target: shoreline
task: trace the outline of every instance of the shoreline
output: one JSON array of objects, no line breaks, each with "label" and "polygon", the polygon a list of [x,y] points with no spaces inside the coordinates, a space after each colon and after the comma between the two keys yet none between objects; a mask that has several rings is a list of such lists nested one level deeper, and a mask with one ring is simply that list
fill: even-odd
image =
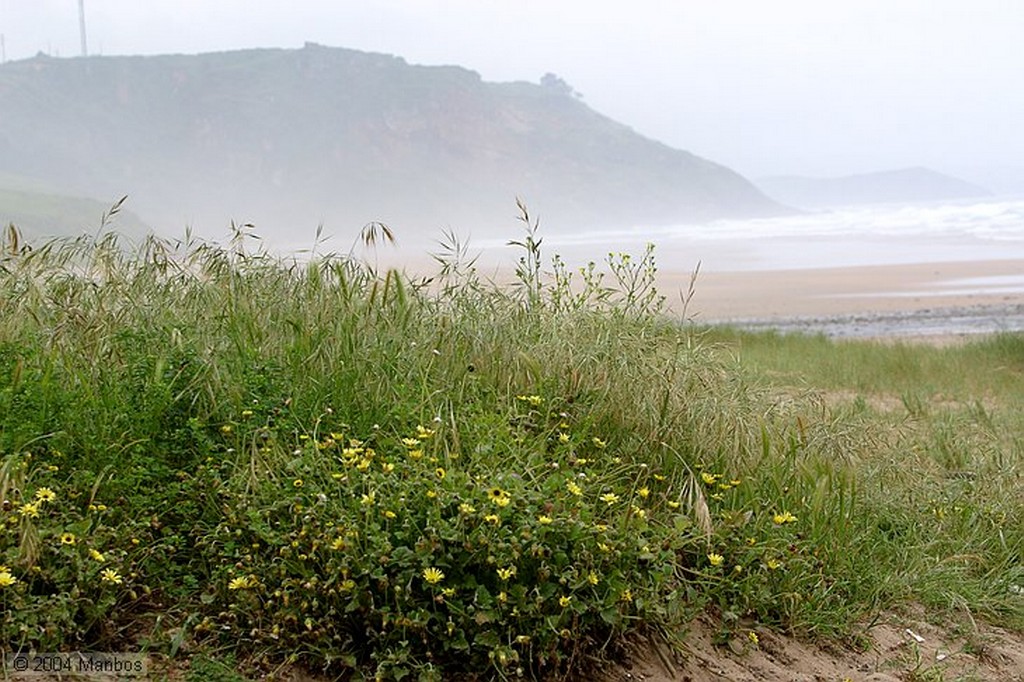
[{"label": "shoreline", "polygon": [[[991,333],[1024,330],[1024,259],[1006,259],[758,271],[719,271],[696,274],[692,297],[685,306],[685,317],[700,324],[727,324],[748,328],[819,332],[838,337],[877,337]],[[684,313],[682,295],[689,289],[693,273],[660,273],[658,285],[668,298],[671,314]]]}]

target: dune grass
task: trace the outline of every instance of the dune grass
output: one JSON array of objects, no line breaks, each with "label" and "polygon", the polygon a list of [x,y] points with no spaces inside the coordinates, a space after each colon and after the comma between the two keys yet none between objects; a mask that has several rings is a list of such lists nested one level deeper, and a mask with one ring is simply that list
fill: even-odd
[{"label": "dune grass", "polygon": [[4,249],[0,263],[0,637],[15,649],[141,650],[167,659],[230,660],[252,673],[293,664],[332,675],[419,679],[542,677],[576,671],[614,650],[623,635],[639,630],[674,641],[692,615],[710,609],[721,617],[723,636],[744,637],[755,622],[806,636],[848,636],[880,609],[911,600],[1020,627],[1022,597],[1019,393],[1011,380],[985,381],[985,372],[1018,371],[1020,340],[1013,336],[948,351],[828,343],[820,339],[732,336],[683,326],[662,315],[653,254],[610,256],[606,273],[542,261],[539,237],[527,217],[515,287],[482,282],[456,243],[441,251],[435,278],[416,280],[394,271],[380,272],[348,253],[296,262],[249,249],[243,232],[225,248],[190,239],[124,248],[114,236]]}]

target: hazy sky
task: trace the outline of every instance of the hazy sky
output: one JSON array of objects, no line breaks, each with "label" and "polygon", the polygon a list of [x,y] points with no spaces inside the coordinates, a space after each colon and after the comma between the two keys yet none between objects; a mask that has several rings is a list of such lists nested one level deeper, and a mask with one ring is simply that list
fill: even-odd
[{"label": "hazy sky", "polygon": [[[413,64],[458,64],[479,72],[486,80],[536,80],[550,70],[567,80],[593,108],[651,137],[730,166],[751,177],[774,174],[832,175],[922,165],[978,181],[995,168],[1024,166],[1024,0],[639,0],[611,2],[600,0],[260,0],[85,0],[90,53],[107,55],[205,52],[253,47],[301,47],[304,41],[400,55]],[[40,51],[65,57],[79,54],[78,0],[0,0],[0,25],[7,60],[26,58]]]}]

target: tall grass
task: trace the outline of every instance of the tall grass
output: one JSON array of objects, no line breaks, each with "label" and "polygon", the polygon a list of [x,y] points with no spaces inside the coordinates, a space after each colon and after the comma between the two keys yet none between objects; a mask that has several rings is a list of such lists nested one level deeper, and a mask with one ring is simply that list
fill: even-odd
[{"label": "tall grass", "polygon": [[[611,654],[622,636],[639,628],[672,639],[686,619],[707,608],[720,614],[724,629],[741,633],[751,619],[803,634],[836,635],[879,608],[911,599],[1019,624],[1021,521],[1019,443],[1004,427],[1005,398],[949,413],[919,389],[940,378],[936,366],[918,367],[918,354],[897,349],[852,361],[865,368],[892,361],[911,370],[900,411],[874,409],[865,399],[835,403],[828,391],[863,389],[850,374],[821,391],[785,363],[798,355],[813,378],[805,340],[785,339],[772,376],[735,358],[734,346],[666,318],[654,286],[654,254],[610,256],[604,275],[593,266],[574,271],[556,257],[547,272],[536,227],[525,214],[517,288],[483,282],[455,239],[438,256],[438,274],[422,280],[375,268],[350,254],[286,260],[249,247],[243,230],[226,248],[188,238],[126,248],[113,235],[27,247],[10,237],[0,259],[0,487],[5,500],[0,539],[0,630],[13,647],[141,648],[170,656],[197,649],[215,657],[227,649],[256,669],[288,662],[333,673],[446,679],[456,674],[545,677]],[[1002,338],[963,354],[1015,362],[1015,340]]]}]

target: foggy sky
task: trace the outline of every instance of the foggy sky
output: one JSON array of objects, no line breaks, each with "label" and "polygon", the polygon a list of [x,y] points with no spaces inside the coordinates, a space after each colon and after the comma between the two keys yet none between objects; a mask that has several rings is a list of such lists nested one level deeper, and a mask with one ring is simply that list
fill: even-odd
[{"label": "foggy sky", "polygon": [[[592,107],[650,137],[725,164],[750,177],[779,174],[836,175],[922,165],[980,182],[1000,168],[1015,168],[1024,178],[1024,1],[1010,0],[645,0],[606,2],[602,0],[291,0],[86,0],[89,51],[105,55],[209,52],[257,47],[300,47],[306,42],[400,55],[413,64],[457,64],[478,71],[487,81],[537,80],[550,70],[568,81]],[[0,0],[0,26],[7,60],[28,58],[40,51],[67,58],[79,54],[77,0]]]}]

